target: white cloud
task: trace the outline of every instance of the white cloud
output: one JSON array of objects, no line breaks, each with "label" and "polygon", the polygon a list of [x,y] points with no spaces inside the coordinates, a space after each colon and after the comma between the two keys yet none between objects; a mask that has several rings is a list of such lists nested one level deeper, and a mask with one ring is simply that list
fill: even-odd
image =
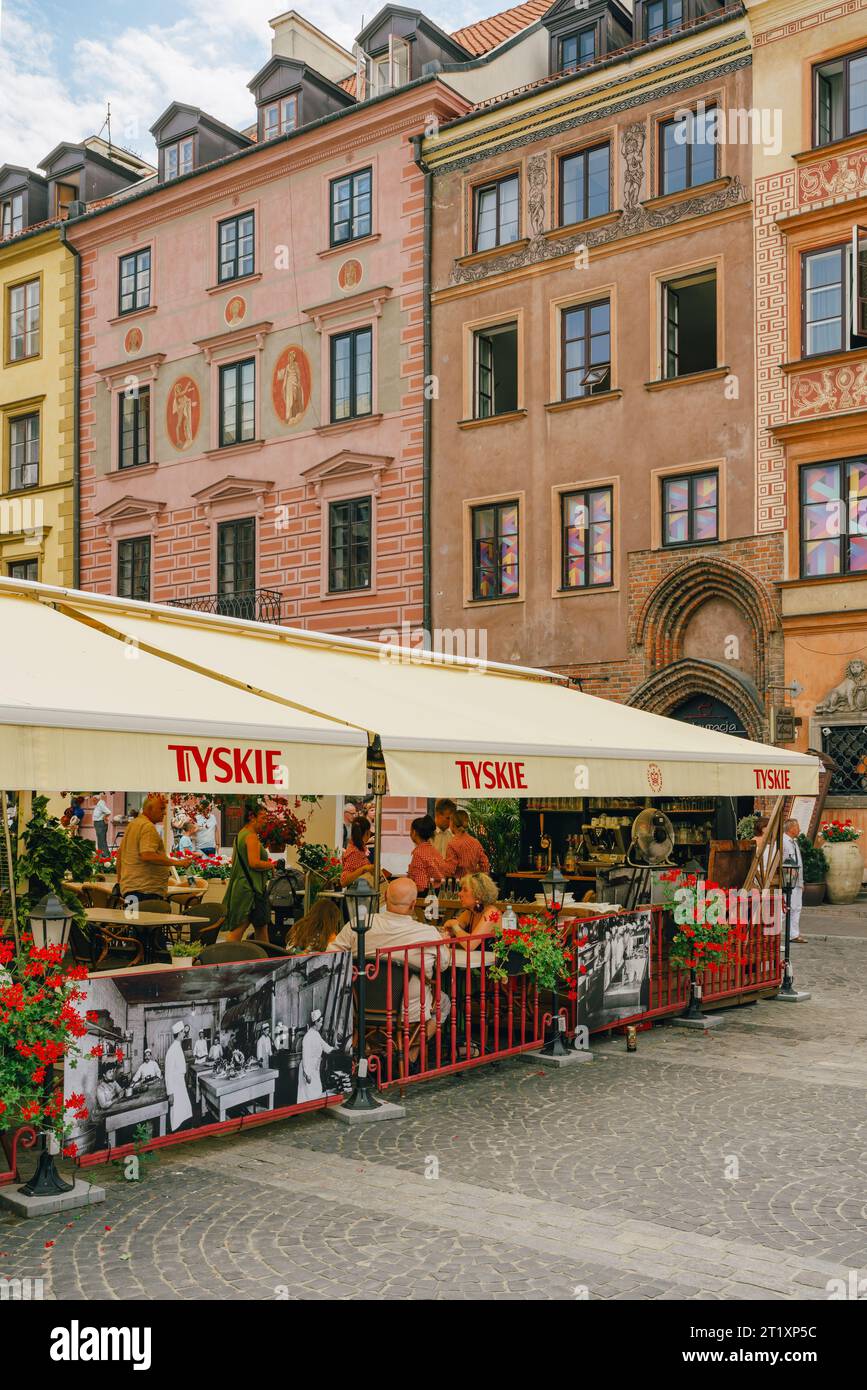
[{"label": "white cloud", "polygon": [[[0,49],[0,161],[34,167],[60,140],[78,141],[100,130],[111,103],[113,139],[149,159],[155,154],[149,128],[172,100],[189,101],[236,128],[251,122],[256,112],[246,84],[268,57],[272,33],[267,21],[295,5],[271,0],[180,0],[170,25],[130,25],[105,38],[97,30],[76,40],[71,49],[54,39],[45,15],[32,0],[2,0],[2,43]],[[364,20],[370,21],[382,6],[370,0],[319,0],[315,6],[302,1],[298,12],[349,50]],[[446,31],[496,11],[496,0],[443,0],[424,9]],[[142,11],[126,0],[122,9],[138,19]],[[79,11],[82,21],[91,9]]]}]

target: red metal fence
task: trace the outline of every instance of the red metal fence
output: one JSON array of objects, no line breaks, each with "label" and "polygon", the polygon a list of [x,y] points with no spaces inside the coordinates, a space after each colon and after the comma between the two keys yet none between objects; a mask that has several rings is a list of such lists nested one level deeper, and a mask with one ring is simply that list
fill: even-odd
[{"label": "red metal fence", "polygon": [[[382,1089],[464,1070],[541,1047],[552,1018],[554,999],[521,975],[501,981],[492,977],[493,952],[487,948],[493,936],[485,936],[476,950],[469,950],[466,940],[434,940],[420,945],[379,950],[366,966],[367,1049],[378,1085]],[[699,977],[705,1005],[775,990],[782,980],[781,938],[749,911],[748,933],[738,952],[716,970],[705,970]],[[674,1015],[687,1008],[690,972],[676,968],[669,960],[668,942],[674,929],[660,907],[651,909],[649,1007],[604,1025],[596,1031],[607,1032],[644,1020]],[[578,1009],[577,972],[572,981],[565,981],[556,1003],[565,1016],[567,1036],[575,1036]],[[578,943],[596,919],[576,919],[569,929],[573,944]]]}]

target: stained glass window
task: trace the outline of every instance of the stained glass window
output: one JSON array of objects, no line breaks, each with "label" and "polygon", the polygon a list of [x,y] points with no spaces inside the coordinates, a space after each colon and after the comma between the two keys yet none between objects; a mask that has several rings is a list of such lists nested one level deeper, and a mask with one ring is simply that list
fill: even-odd
[{"label": "stained glass window", "polygon": [[613,582],[613,535],[612,488],[605,487],[563,494],[561,498],[562,528],[562,589],[606,586]]},{"label": "stained glass window", "polygon": [[867,572],[867,460],[862,458],[806,466],[801,469],[801,573],[803,577],[819,577],[851,572]]},{"label": "stained glass window", "polygon": [[517,596],[519,592],[519,529],[517,500],[472,508],[473,569],[473,599],[494,599]]},{"label": "stained glass window", "polygon": [[665,546],[673,546],[704,543],[718,540],[718,473],[715,471],[685,475],[664,479],[662,486],[662,539]]}]

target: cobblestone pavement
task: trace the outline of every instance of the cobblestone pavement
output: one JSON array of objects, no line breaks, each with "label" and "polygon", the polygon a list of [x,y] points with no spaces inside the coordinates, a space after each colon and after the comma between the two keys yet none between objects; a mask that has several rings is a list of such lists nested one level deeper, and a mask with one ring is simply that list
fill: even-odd
[{"label": "cobblestone pavement", "polygon": [[44,1277],[46,1297],[58,1299],[427,1299],[827,1299],[829,1279],[867,1272],[867,941],[834,939],[803,945],[794,957],[799,986],[813,990],[810,1002],[791,1006],[769,1001],[727,1012],[723,1029],[702,1035],[664,1026],[639,1035],[638,1053],[627,1055],[622,1037],[596,1045],[594,1063],[553,1073],[516,1061],[408,1089],[405,1120],[355,1129],[312,1114],[224,1140],[205,1141],[163,1152],[147,1164],[143,1183],[126,1183],[112,1166],[85,1174],[107,1186],[107,1202],[82,1214],[23,1222],[0,1216],[0,1275]]}]

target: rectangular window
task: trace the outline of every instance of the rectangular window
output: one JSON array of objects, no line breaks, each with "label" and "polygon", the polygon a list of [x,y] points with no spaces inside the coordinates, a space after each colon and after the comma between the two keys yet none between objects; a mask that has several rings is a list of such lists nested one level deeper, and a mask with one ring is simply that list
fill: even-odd
[{"label": "rectangular window", "polygon": [[331,390],[331,421],[336,422],[372,414],[372,328],[362,328],[332,336],[330,344]]},{"label": "rectangular window", "polygon": [[410,80],[411,65],[410,44],[399,35],[390,34],[387,51],[371,57],[366,64],[366,85],[363,95],[369,97],[380,95],[404,85]]},{"label": "rectangular window", "polygon": [[663,376],[668,379],[714,369],[717,365],[717,287],[716,272],[710,271],[663,284]]},{"label": "rectangular window", "polygon": [[146,602],[150,600],[151,580],[151,537],[136,537],[118,541],[117,564],[117,590],[118,596]]},{"label": "rectangular window", "polygon": [[220,447],[227,447],[255,439],[255,395],[256,373],[254,358],[220,367],[219,373],[220,401]]},{"label": "rectangular window", "polygon": [[861,723],[846,724],[822,728],[822,751],[832,759],[837,768],[832,774],[829,790],[830,796],[848,796],[867,797],[867,725]]},{"label": "rectangular window", "polygon": [[864,228],[855,226],[852,242],[802,254],[802,353],[804,357],[865,347],[867,341],[867,235]]},{"label": "rectangular window", "polygon": [[561,314],[561,400],[570,400],[611,390],[611,366],[610,302],[606,299],[563,310]]},{"label": "rectangular window", "polygon": [[218,281],[222,283],[253,274],[255,266],[254,229],[254,212],[248,212],[218,223]]},{"label": "rectangular window", "polygon": [[5,238],[19,234],[24,228],[24,195],[19,194],[3,201],[0,213],[0,235]]},{"label": "rectangular window", "polygon": [[817,147],[867,130],[867,50],[863,50],[814,67],[813,114],[813,144]]},{"label": "rectangular window", "polygon": [[8,564],[7,571],[9,578],[34,582],[38,581],[38,558],[29,558],[23,560],[13,561]]},{"label": "rectangular window", "polygon": [[149,463],[150,413],[150,388],[142,387],[131,393],[124,392],[119,399],[119,467],[126,468]]},{"label": "rectangular window", "polygon": [[801,467],[800,472],[801,537],[801,577],[818,577],[867,571],[867,457]]},{"label": "rectangular window", "polygon": [[507,177],[474,189],[473,250],[479,252],[510,243],[519,238],[519,179],[517,173]]},{"label": "rectangular window", "polygon": [[334,180],[330,183],[330,244],[333,246],[372,235],[372,169],[367,168]]},{"label": "rectangular window", "polygon": [[560,160],[560,225],[564,226],[606,214],[610,211],[609,187],[610,183],[609,172],[610,148],[608,143],[567,156]]},{"label": "rectangular window", "polygon": [[516,322],[477,331],[474,335],[474,419],[484,419],[514,411],[518,408],[518,330]]},{"label": "rectangular window", "polygon": [[607,586],[613,583],[613,494],[610,486],[567,493],[561,496],[561,517],[562,535],[561,542],[562,570],[561,585],[564,590]]},{"label": "rectangular window", "polygon": [[38,279],[11,288],[8,292],[8,359],[13,362],[40,355],[40,283]]},{"label": "rectangular window", "polygon": [[596,58],[596,25],[583,29],[560,39],[559,46],[559,71],[568,71],[575,68],[581,64],[591,62]]},{"label": "rectangular window", "polygon": [[519,592],[519,546],[518,501],[506,501],[472,508],[473,598],[477,600],[517,597]]},{"label": "rectangular window", "polygon": [[130,313],[150,307],[151,277],[151,254],[150,247],[120,258],[119,269],[119,314]]},{"label": "rectangular window", "polygon": [[369,588],[371,581],[371,497],[362,497],[333,503],[329,507],[329,592],[342,592]]},{"label": "rectangular window", "polygon": [[241,617],[253,617],[253,612],[247,610],[253,605],[255,590],[255,518],[245,518],[219,524],[218,531],[217,582],[219,611],[225,615]]},{"label": "rectangular window", "polygon": [[679,28],[683,21],[683,0],[652,0],[644,6],[645,22],[645,38],[654,38],[669,30]]},{"label": "rectangular window", "polygon": [[686,474],[664,479],[662,483],[662,540],[664,546],[681,546],[715,541],[719,538],[718,472],[714,470],[706,473]]},{"label": "rectangular window", "polygon": [[40,418],[37,412],[9,420],[10,474],[9,486],[11,491],[21,490],[38,486],[39,480],[40,445]]},{"label": "rectangular window", "polygon": [[294,131],[298,125],[298,95],[294,94],[283,98],[264,107],[263,112],[263,139],[269,140]]},{"label": "rectangular window", "polygon": [[164,160],[164,180],[170,180],[192,172],[194,165],[194,137],[188,137],[164,148],[163,154]]},{"label": "rectangular window", "polygon": [[659,164],[660,170],[659,191],[661,195],[677,192],[711,181],[717,177],[716,143],[715,138],[716,106],[702,106],[698,112],[691,112],[680,118],[662,122],[659,127]]}]

